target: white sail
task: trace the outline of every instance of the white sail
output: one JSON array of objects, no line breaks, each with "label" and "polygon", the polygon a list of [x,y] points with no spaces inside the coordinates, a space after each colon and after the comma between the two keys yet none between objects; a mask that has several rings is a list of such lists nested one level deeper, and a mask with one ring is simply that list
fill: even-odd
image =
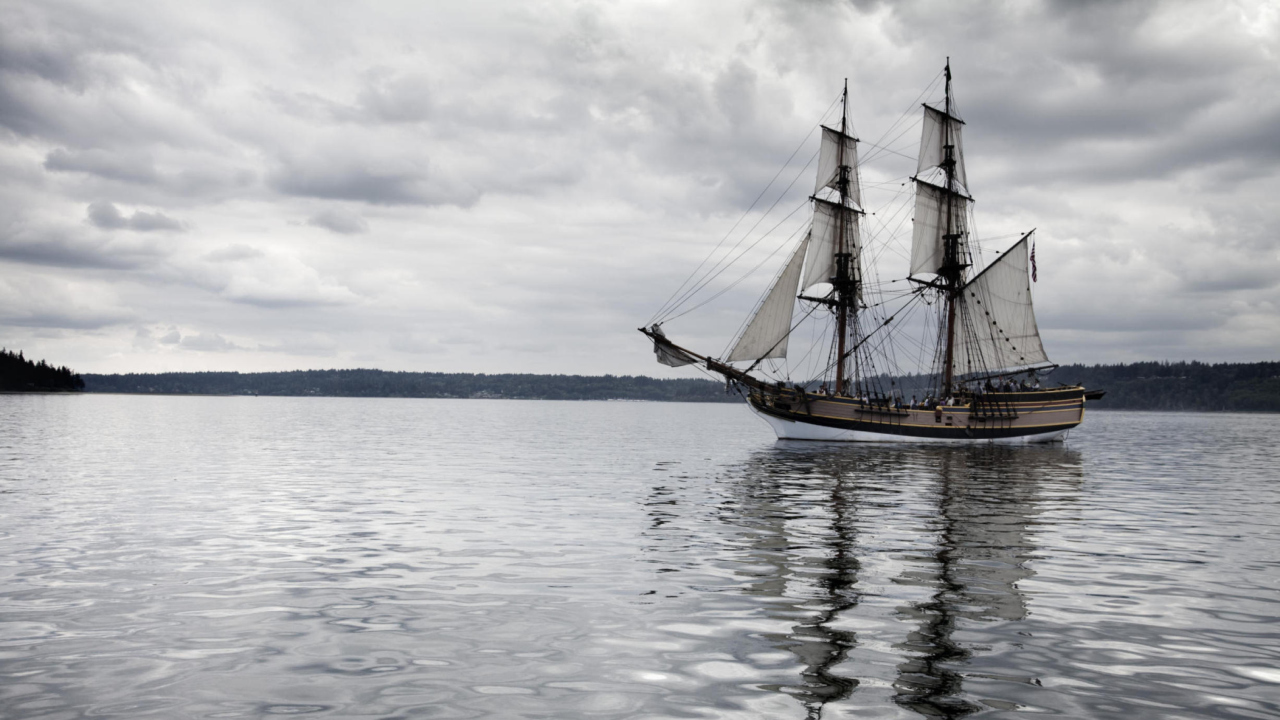
[{"label": "white sail", "polygon": [[801,242],[729,354],[727,362],[752,361],[769,358],[785,358],[801,268],[810,240],[808,236]]},{"label": "white sail", "polygon": [[658,363],[672,367],[680,367],[698,362],[697,358],[675,346],[667,339],[660,326],[655,324],[650,328],[653,335],[654,350]]},{"label": "white sail", "polygon": [[686,353],[672,347],[655,342],[654,347],[654,352],[659,363],[671,367],[680,367],[698,362],[698,360]]},{"label": "white sail", "polygon": [[955,372],[957,376],[979,373],[987,374],[1007,370],[1015,370],[1049,362],[1040,338],[1032,304],[1028,271],[1028,238],[1023,238],[962,288],[957,309],[959,322],[955,338]]},{"label": "white sail", "polygon": [[838,189],[841,166],[849,168],[849,196],[858,207],[862,207],[858,178],[854,169],[857,165],[857,139],[824,126],[818,162],[817,182],[815,186],[815,193],[826,187]]},{"label": "white sail", "polygon": [[962,149],[961,128],[964,123],[957,118],[925,105],[924,119],[917,171],[918,176],[931,169],[942,166],[946,160],[946,145],[952,145],[952,156],[955,161],[954,177],[959,185],[966,190],[968,189]]},{"label": "white sail", "polygon": [[[839,240],[839,217],[842,213],[848,221],[845,229],[846,235],[846,246],[853,258],[857,259],[859,250],[859,241],[857,213],[846,208],[841,212],[841,205],[823,200],[815,200],[813,223],[810,234],[811,240],[803,280],[800,287],[806,289],[816,284],[829,282],[836,274],[834,257]],[[850,264],[850,271],[856,279],[860,278],[858,264],[855,262]]]},{"label": "white sail", "polygon": [[810,244],[803,277],[800,288],[805,290],[819,283],[827,283],[835,274],[833,251],[835,240],[835,219],[828,214],[817,209],[822,204],[817,202],[812,227],[809,234]]},{"label": "white sail", "polygon": [[966,225],[970,199],[922,181],[917,181],[917,186],[910,271],[912,275],[923,273],[938,273],[945,260],[945,236],[948,232],[947,213],[948,197],[950,197],[951,213],[950,232],[959,235],[958,251],[960,259],[965,257],[968,237]]}]

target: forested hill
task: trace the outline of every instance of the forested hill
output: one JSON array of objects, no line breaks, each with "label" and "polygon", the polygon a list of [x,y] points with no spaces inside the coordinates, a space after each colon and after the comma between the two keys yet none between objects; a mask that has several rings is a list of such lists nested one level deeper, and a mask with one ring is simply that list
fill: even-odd
[{"label": "forested hill", "polygon": [[108,375],[85,374],[84,378],[88,392],[179,394],[379,397],[434,398],[497,398],[575,400],[629,400],[723,402],[742,401],[737,393],[727,394],[723,383],[702,379],[658,379],[640,376],[592,376],[513,374],[458,374],[384,371],[368,369],[322,370],[263,373],[212,372]]},{"label": "forested hill", "polygon": [[1257,411],[1280,412],[1280,362],[1207,364],[1198,362],[1144,362],[1124,365],[1068,365],[1060,367],[1047,376],[1048,384],[1083,384],[1086,388],[1107,390],[1104,399],[1089,402],[1089,408],[1202,411]]},{"label": "forested hill", "polygon": [[15,392],[43,392],[74,391],[82,389],[84,385],[82,378],[65,366],[57,367],[47,364],[43,359],[37,362],[25,358],[21,351],[12,352],[5,349],[0,351],[0,391]]}]

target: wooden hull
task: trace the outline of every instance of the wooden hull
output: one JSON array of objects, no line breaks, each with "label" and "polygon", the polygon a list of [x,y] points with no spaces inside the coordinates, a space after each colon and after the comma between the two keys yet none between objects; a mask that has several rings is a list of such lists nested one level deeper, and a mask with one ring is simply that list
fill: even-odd
[{"label": "wooden hull", "polygon": [[944,406],[933,409],[896,409],[864,403],[853,399],[789,390],[752,391],[749,397],[750,406],[769,423],[781,439],[888,442],[997,443],[1051,442],[1064,439],[1069,431],[1083,421],[1085,389],[1073,388],[985,394],[976,400],[966,400],[964,405]]}]

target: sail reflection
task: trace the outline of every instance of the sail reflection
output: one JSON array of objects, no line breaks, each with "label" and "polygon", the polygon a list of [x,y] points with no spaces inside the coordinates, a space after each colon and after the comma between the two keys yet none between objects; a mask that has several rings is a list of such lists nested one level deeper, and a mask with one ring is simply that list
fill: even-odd
[{"label": "sail reflection", "polygon": [[[775,688],[797,698],[809,718],[819,718],[829,704],[878,705],[888,701],[927,717],[960,718],[981,708],[964,688],[965,668],[982,649],[957,639],[957,631],[971,623],[1016,622],[1027,617],[1027,601],[1017,585],[1034,574],[1026,563],[1033,554],[1039,500],[1045,492],[1075,492],[1082,474],[1078,454],[1063,447],[928,447],[838,446],[782,442],[729,470],[728,488],[717,514],[722,522],[751,528],[748,545],[737,548],[747,568],[739,592],[770,599],[761,605],[773,620],[786,620],[792,630],[769,638],[774,646],[798,658],[801,668],[796,684]],[[862,680],[856,675],[874,663],[850,655],[865,651],[854,628],[875,614],[863,594],[873,594],[882,607],[888,601],[889,628],[878,630],[875,645],[892,648],[897,657],[895,677],[879,678],[876,695],[858,699]],[[866,579],[864,563],[892,569],[887,576]]]}]

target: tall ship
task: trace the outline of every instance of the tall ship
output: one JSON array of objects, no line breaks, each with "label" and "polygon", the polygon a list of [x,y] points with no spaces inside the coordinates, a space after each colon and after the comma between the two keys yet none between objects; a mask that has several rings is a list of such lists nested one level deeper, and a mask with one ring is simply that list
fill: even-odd
[{"label": "tall ship", "polygon": [[[838,128],[821,124],[815,192],[804,201],[811,209],[790,242],[774,251],[786,257],[768,289],[719,358],[695,351],[669,338],[663,324],[706,303],[697,297],[716,290],[712,282],[762,241],[748,238],[716,256],[714,252],[641,331],[652,341],[659,362],[674,367],[689,365],[724,379],[783,439],[968,443],[1051,442],[1061,440],[1083,420],[1085,401],[1101,395],[1078,386],[1048,387],[1042,376],[1055,367],[1043,348],[1032,303],[1031,284],[1035,276],[1034,230],[1022,234],[983,263],[983,243],[976,234],[961,139],[964,123],[956,110],[949,60],[941,76],[943,98],[924,106],[915,171],[905,178],[878,180],[866,187],[859,159],[860,143],[849,123],[847,80],[840,99]],[[862,202],[867,189],[898,200],[901,208],[883,207],[871,212]],[[879,265],[897,254],[896,276],[882,281]],[[873,155],[899,154],[887,145],[871,144]]]}]

